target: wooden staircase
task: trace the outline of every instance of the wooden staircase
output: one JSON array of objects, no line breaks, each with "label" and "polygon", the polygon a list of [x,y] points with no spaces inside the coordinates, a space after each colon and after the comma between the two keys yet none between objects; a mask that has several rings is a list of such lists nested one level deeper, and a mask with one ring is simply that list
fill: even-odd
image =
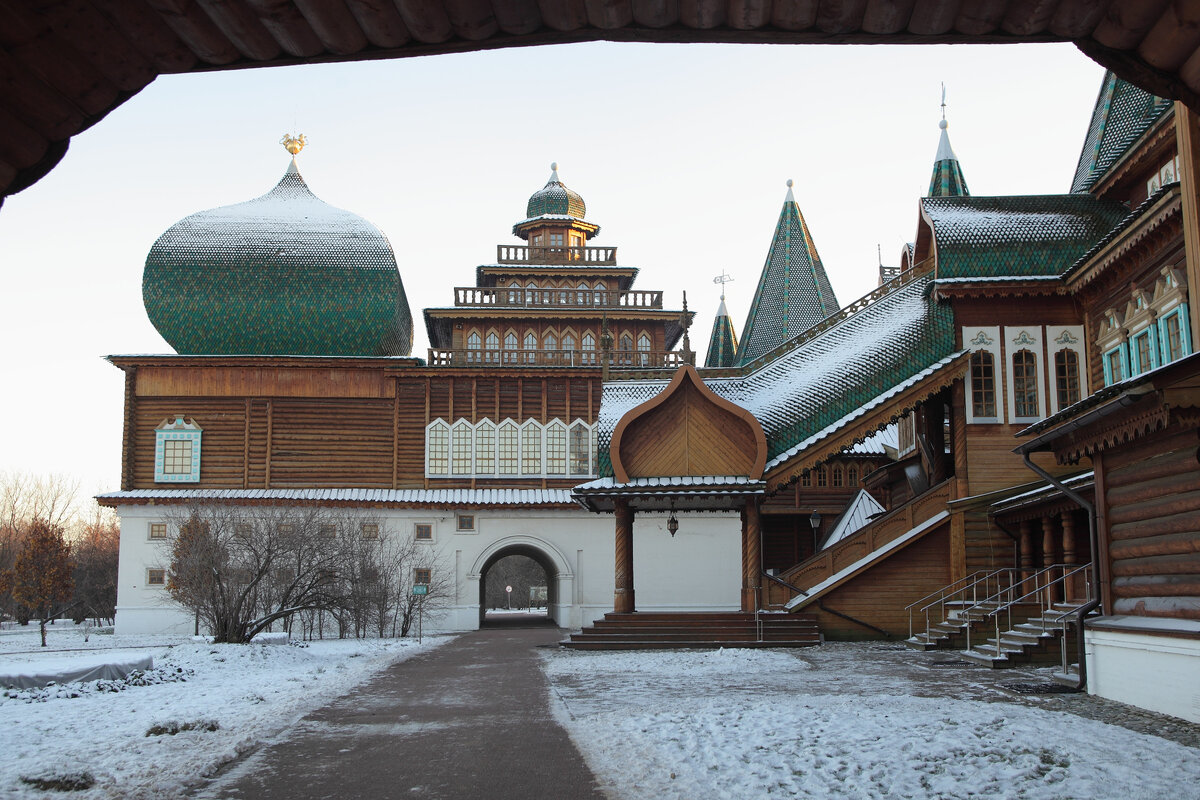
[{"label": "wooden staircase", "polygon": [[821,644],[821,638],[815,617],[810,614],[759,614],[736,612],[707,612],[685,613],[647,612],[619,613],[611,612],[561,643],[565,647],[584,650],[714,649],[719,648],[803,647]]}]

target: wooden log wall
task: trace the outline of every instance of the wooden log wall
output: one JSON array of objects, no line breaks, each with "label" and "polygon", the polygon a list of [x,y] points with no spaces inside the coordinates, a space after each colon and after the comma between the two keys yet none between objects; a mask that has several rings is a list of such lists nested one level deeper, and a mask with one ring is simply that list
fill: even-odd
[{"label": "wooden log wall", "polygon": [[[442,374],[429,370],[390,376],[377,369],[318,370],[230,366],[170,368],[159,365],[128,370],[123,476],[125,489],[181,486],[154,482],[155,427],[178,414],[195,421],[203,429],[200,483],[185,486],[204,488],[304,488],[327,487],[384,488],[530,486],[529,480],[425,480],[425,426],[435,418],[476,422],[485,419],[547,422],[553,419],[595,421],[602,391],[598,371],[571,373]],[[568,478],[536,481],[537,486],[570,487],[579,481]]]},{"label": "wooden log wall", "polygon": [[965,575],[980,570],[992,570],[1017,566],[1018,549],[1016,541],[997,526],[995,522],[989,518],[985,510],[964,512],[963,517],[965,548]]},{"label": "wooden log wall", "polygon": [[1162,432],[1104,452],[1105,478],[1104,488],[1111,588],[1112,613],[1200,620],[1200,430],[1175,425]]}]

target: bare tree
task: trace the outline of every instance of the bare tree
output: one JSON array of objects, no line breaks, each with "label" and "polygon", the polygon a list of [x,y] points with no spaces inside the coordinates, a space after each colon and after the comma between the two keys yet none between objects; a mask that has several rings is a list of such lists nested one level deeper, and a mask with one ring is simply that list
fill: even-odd
[{"label": "bare tree", "polygon": [[80,521],[73,532],[72,560],[75,590],[74,619],[78,623],[90,617],[100,624],[111,624],[115,616],[120,530],[118,519],[113,511],[95,505],[91,519]]},{"label": "bare tree", "polygon": [[338,539],[323,533],[327,515],[318,508],[257,507],[252,514],[231,505],[194,505],[173,520],[178,532],[170,548],[167,588],[171,597],[202,620],[218,642],[242,643],[302,610],[339,608],[344,605],[338,571],[340,564]]},{"label": "bare tree", "polygon": [[[34,520],[40,520],[50,525],[65,529],[75,511],[78,482],[63,475],[36,476],[25,472],[7,471],[0,473],[0,572],[11,570],[25,542],[25,538]],[[16,616],[24,622],[28,620],[28,609],[21,609],[8,589],[0,589],[0,616]]]}]

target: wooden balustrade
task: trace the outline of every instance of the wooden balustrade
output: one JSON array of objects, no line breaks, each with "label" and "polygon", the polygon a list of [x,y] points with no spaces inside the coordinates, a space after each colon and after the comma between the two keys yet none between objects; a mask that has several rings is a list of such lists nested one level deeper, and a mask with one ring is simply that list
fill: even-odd
[{"label": "wooden balustrade", "polygon": [[616,247],[515,245],[497,245],[497,264],[578,264],[594,266],[616,266]]},{"label": "wooden balustrade", "polygon": [[[851,536],[822,551],[779,576],[781,580],[803,589],[813,587],[883,546],[893,541],[945,509],[950,497],[950,481],[944,481],[907,504],[872,522]],[[779,593],[771,592],[771,601],[775,601]]]},{"label": "wooden balustrade", "polygon": [[663,309],[663,291],[645,290],[601,290],[563,287],[557,288],[507,287],[455,287],[455,306],[473,306],[559,308],[630,308]]},{"label": "wooden balustrade", "polygon": [[[432,366],[484,367],[546,367],[597,368],[601,367],[603,352],[596,350],[536,350],[496,348],[492,349],[430,349],[428,351],[428,364]],[[626,369],[660,369],[677,367],[687,362],[685,353],[681,351],[626,351],[618,350],[611,353],[611,364],[613,368]]]}]

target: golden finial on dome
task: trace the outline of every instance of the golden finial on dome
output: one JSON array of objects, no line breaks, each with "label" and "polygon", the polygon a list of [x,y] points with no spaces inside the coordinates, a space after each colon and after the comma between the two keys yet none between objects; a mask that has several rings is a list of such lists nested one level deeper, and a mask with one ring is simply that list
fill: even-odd
[{"label": "golden finial on dome", "polygon": [[306,144],[306,137],[302,134],[295,137],[285,133],[279,143],[283,145],[288,152],[294,156],[298,154],[303,149]]}]

